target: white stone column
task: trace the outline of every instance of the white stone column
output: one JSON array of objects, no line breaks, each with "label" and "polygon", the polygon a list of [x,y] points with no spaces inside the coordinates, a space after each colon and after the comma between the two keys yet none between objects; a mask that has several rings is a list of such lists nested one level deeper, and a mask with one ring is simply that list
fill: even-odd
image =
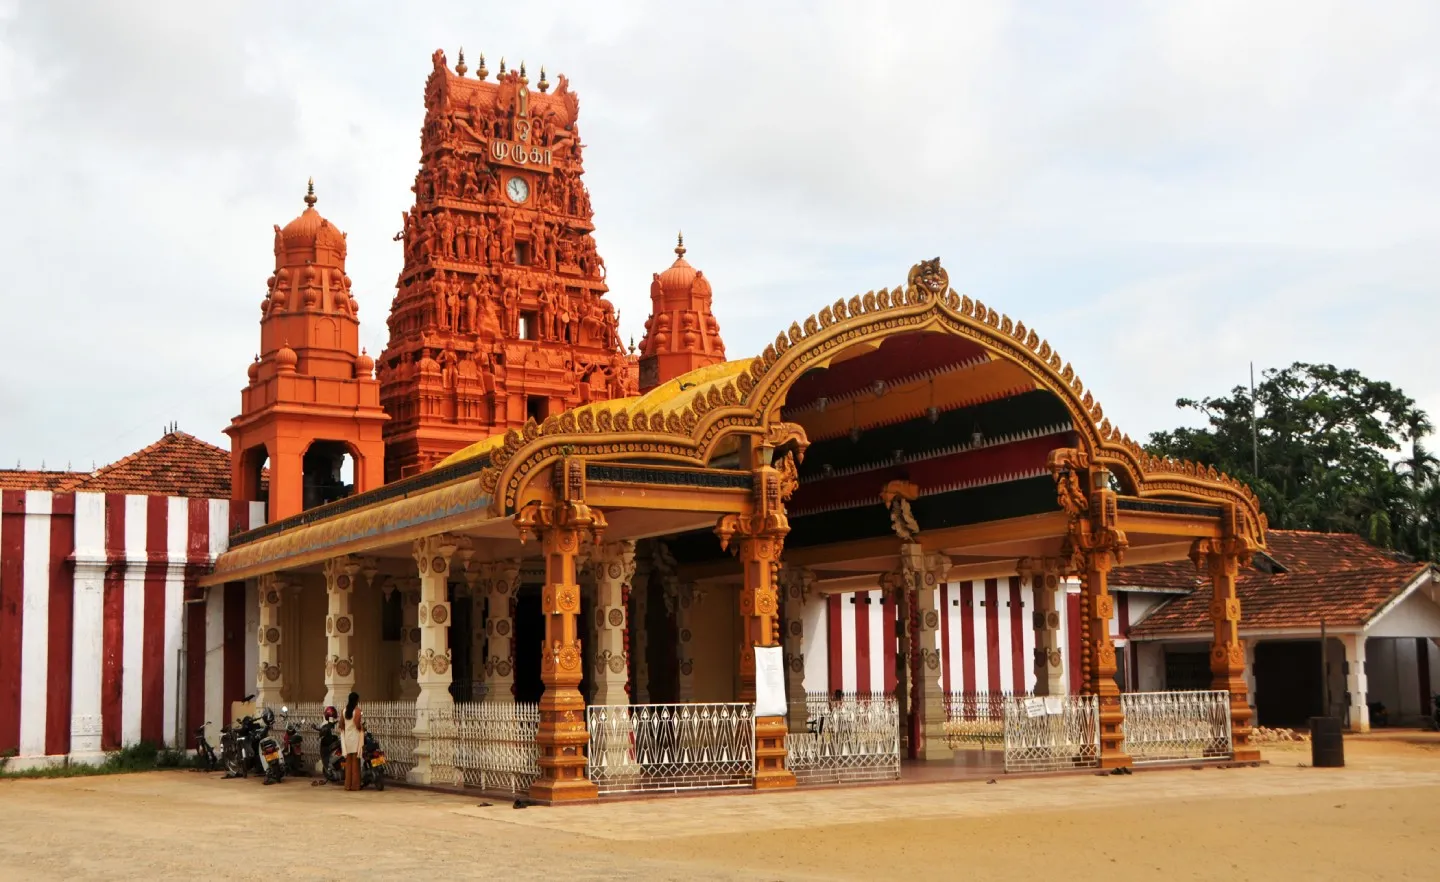
[{"label": "white stone column", "polygon": [[325,705],[338,707],[344,704],[355,685],[355,669],[352,645],[355,635],[355,622],[351,612],[351,603],[356,577],[362,565],[348,555],[327,560],[324,565],[327,597],[325,676]]},{"label": "white stone column", "polygon": [[259,608],[259,621],[257,633],[258,653],[258,662],[256,674],[256,708],[266,707],[279,708],[283,703],[284,676],[280,660],[283,632],[280,620],[285,583],[278,574],[267,574],[260,577],[257,592]]},{"label": "white stone column", "polygon": [[452,681],[451,654],[448,634],[451,618],[451,608],[448,598],[450,563],[459,544],[455,537],[443,534],[417,540],[413,543],[412,553],[417,565],[420,582],[417,615],[420,637],[417,678],[419,693],[416,699],[416,734],[415,763],[407,778],[413,784],[453,784],[453,781],[435,781],[431,767],[430,714],[445,712],[453,708],[453,699],[449,690]]},{"label": "white stone column", "polygon": [[632,684],[632,702],[638,704],[649,704],[648,633],[648,615],[650,579],[650,568],[644,561],[636,566],[631,587],[631,612],[628,629],[630,650],[629,656]]},{"label": "white stone column", "polygon": [[1059,561],[1051,559],[1032,560],[1028,559],[1020,562],[1019,568],[1021,575],[1030,580],[1034,606],[1032,622],[1035,638],[1033,669],[1036,676],[1035,694],[1042,696],[1061,696],[1067,694],[1065,658],[1061,637],[1061,625],[1063,617],[1063,583]]},{"label": "white stone column", "polygon": [[601,545],[591,551],[589,568],[594,582],[593,625],[593,696],[590,703],[597,705],[629,705],[631,700],[626,690],[629,672],[625,637],[628,617],[625,598],[635,571],[635,542],[628,540]]},{"label": "white stone column", "polygon": [[491,569],[485,632],[487,639],[487,656],[485,662],[486,694],[484,700],[488,703],[511,703],[515,702],[514,689],[514,614],[519,585],[520,560],[516,559],[496,562]]},{"label": "white stone column", "polygon": [[1361,733],[1370,732],[1370,723],[1367,698],[1368,688],[1366,669],[1365,637],[1362,633],[1341,635],[1340,639],[1345,651],[1346,673],[1346,687],[1349,698],[1349,714],[1348,725],[1351,731]]},{"label": "white stone column", "polygon": [[950,567],[950,559],[941,554],[926,554],[918,543],[905,543],[900,550],[901,573],[908,590],[912,591],[917,609],[918,629],[918,643],[914,676],[919,679],[914,702],[920,717],[920,743],[916,752],[917,759],[946,760],[953,758],[953,751],[948,747],[945,730],[948,715],[942,681],[942,660],[940,650],[940,617],[946,613],[939,605],[939,589]]},{"label": "white stone column", "polygon": [[412,578],[396,579],[397,589],[401,591],[402,628],[401,637],[401,663],[399,671],[399,700],[416,700],[419,694],[418,675],[418,662],[421,636],[418,624],[419,594],[418,585],[420,580]]},{"label": "white stone column", "polygon": [[806,608],[813,589],[815,577],[813,571],[806,568],[786,566],[781,570],[780,578],[783,595],[782,607],[783,619],[782,634],[786,684],[788,725],[791,732],[807,732],[808,712],[804,679],[805,665],[804,650],[804,623]]}]

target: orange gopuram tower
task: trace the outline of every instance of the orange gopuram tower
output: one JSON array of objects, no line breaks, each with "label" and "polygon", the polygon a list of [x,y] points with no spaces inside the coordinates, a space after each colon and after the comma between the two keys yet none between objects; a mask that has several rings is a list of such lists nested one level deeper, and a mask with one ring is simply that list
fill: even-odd
[{"label": "orange gopuram tower", "polygon": [[617,333],[617,315],[606,295],[604,264],[597,253],[589,194],[583,184],[577,98],[562,75],[553,94],[543,72],[533,90],[523,68],[507,72],[502,61],[497,79],[490,82],[482,55],[475,77],[468,77],[462,52],[453,72],[439,50],[425,90],[426,111],[413,207],[403,217],[404,262],[389,320],[389,342],[378,364],[383,406],[391,419],[385,426],[387,482],[422,472],[452,453],[480,439],[591,401],[635,394],[635,378]]},{"label": "orange gopuram tower", "polygon": [[669,269],[654,275],[651,288],[652,311],[645,324],[645,336],[641,343],[638,370],[638,390],[642,392],[696,369],[725,361],[725,350],[712,309],[712,289],[704,274],[689,264],[684,257],[686,250],[681,235],[675,249],[676,259]]},{"label": "orange gopuram tower", "polygon": [[[268,520],[272,522],[346,495],[382,485],[384,456],[382,428],[387,418],[381,407],[373,360],[358,349],[358,307],[345,271],[346,236],[316,212],[313,181],[305,198],[306,210],[283,229],[275,227],[275,266],[261,310],[261,354],[249,368],[249,383],[242,392],[241,412],[225,431],[232,438],[232,496],[238,500],[261,500],[263,469],[269,460]],[[343,482],[345,456],[353,457],[353,484]]]}]

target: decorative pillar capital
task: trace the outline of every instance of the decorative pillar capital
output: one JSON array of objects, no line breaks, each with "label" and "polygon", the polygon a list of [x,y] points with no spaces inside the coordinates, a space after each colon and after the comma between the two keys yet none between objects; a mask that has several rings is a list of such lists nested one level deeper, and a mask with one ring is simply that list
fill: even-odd
[{"label": "decorative pillar capital", "polygon": [[352,592],[355,586],[355,580],[363,568],[361,561],[346,554],[338,557],[327,559],[323,568],[327,591],[337,591]]},{"label": "decorative pillar capital", "polygon": [[462,537],[444,533],[415,540],[412,544],[412,556],[416,561],[419,572],[422,576],[432,574],[443,575],[448,573],[451,559],[462,546]]},{"label": "decorative pillar capital", "polygon": [[802,605],[807,604],[816,579],[814,571],[805,567],[799,567],[787,564],[782,564],[779,574],[779,581],[784,593],[784,600],[796,602]]}]

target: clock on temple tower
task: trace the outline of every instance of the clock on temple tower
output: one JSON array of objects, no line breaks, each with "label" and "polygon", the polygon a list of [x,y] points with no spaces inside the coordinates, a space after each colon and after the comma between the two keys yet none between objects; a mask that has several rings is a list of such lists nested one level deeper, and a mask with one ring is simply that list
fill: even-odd
[{"label": "clock on temple tower", "polygon": [[482,55],[475,77],[468,77],[462,52],[453,72],[439,50],[425,90],[426,111],[413,208],[403,216],[404,261],[389,319],[389,342],[378,363],[382,403],[387,414],[385,477],[388,482],[427,470],[443,458],[484,437],[548,417],[584,403],[636,394],[635,366],[621,346],[614,307],[606,298],[605,270],[594,243],[590,197],[584,185],[577,97],[562,74],[553,94],[543,72],[532,90],[523,65],[490,81]]}]

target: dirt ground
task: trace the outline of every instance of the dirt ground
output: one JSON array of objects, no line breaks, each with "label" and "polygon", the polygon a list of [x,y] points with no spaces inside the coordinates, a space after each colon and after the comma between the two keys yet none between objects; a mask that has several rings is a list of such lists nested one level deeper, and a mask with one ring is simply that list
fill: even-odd
[{"label": "dirt ground", "polygon": [[409,876],[423,872],[428,878],[708,879],[952,879],[956,878],[1171,879],[1435,879],[1440,875],[1440,741],[1432,736],[1348,738],[1344,770],[1308,769],[1308,745],[1271,747],[1262,768],[1144,771],[1125,777],[1075,776],[814,790],[778,794],[738,794],[517,810],[507,803],[401,789],[353,794],[296,780],[275,787],[186,772],[32,781],[0,781],[0,879],[311,878]]}]

